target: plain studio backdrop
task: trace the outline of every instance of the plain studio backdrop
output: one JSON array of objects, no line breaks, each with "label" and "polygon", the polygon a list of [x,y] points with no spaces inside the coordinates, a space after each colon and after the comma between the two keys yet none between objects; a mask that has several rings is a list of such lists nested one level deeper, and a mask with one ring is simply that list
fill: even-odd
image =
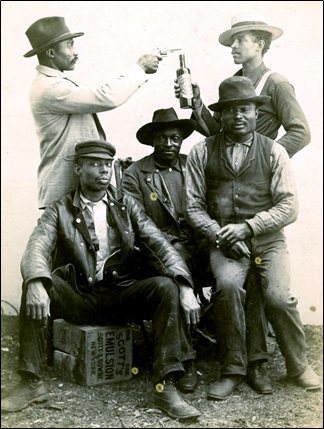
[{"label": "plain studio backdrop", "polygon": [[[74,40],[80,57],[75,69],[66,75],[79,84],[97,86],[108,83],[137,61],[142,54],[152,52],[157,47],[181,47],[193,77],[201,87],[202,97],[206,105],[218,101],[218,87],[221,81],[235,73],[239,67],[233,63],[230,49],[219,44],[218,36],[229,28],[232,16],[243,11],[259,11],[266,16],[268,24],[284,29],[284,35],[274,42],[265,57],[265,65],[284,75],[294,85],[298,99],[308,119],[312,134],[311,143],[291,159],[299,196],[299,216],[296,222],[286,228],[291,262],[292,281],[291,286],[292,294],[298,298],[301,316],[303,324],[322,324],[323,307],[322,286],[322,120],[322,33],[322,2],[314,1],[106,1],[1,1],[2,63],[2,249],[2,299],[19,309],[21,288],[20,261],[29,237],[41,213],[37,207],[37,169],[39,162],[39,144],[29,106],[29,87],[36,73],[37,57],[27,59],[22,56],[32,48],[24,32],[35,20],[48,16],[64,16],[71,32],[85,32],[84,36]],[[189,118],[191,111],[179,109],[179,102],[174,96],[173,85],[179,63],[178,52],[163,59],[157,73],[149,77],[149,82],[123,105],[114,110],[98,114],[108,139],[117,149],[116,157],[123,158],[129,156],[136,160],[151,153],[153,148],[139,144],[135,136],[138,129],[152,120],[153,113],[156,109],[174,107],[180,118]],[[187,154],[194,144],[202,140],[202,136],[195,131],[183,144],[182,152]],[[2,306],[6,314],[16,314],[11,307],[2,302]]]}]

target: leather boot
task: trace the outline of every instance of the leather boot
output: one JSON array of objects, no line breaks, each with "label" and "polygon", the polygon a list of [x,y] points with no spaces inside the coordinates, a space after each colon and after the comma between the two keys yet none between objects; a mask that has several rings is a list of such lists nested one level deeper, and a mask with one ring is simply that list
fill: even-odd
[{"label": "leather boot", "polygon": [[176,383],[176,388],[180,391],[184,393],[192,393],[196,388],[198,384],[198,378],[196,372],[195,365],[193,360],[188,360],[190,361],[185,361],[183,364],[185,371],[186,371]]}]

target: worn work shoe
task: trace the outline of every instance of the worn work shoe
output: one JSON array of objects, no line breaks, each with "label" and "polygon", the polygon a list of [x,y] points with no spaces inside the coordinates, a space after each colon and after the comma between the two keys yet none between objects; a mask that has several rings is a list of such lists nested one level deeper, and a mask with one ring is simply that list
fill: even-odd
[{"label": "worn work shoe", "polygon": [[199,417],[202,414],[192,406],[186,403],[180,396],[176,389],[173,385],[161,385],[156,386],[163,386],[163,390],[159,391],[154,387],[149,397],[149,401],[154,408],[160,409],[167,413],[171,417],[175,419],[187,419]]},{"label": "worn work shoe", "polygon": [[317,375],[309,365],[304,372],[298,376],[297,377],[293,377],[293,379],[296,385],[303,388],[307,391],[311,391],[320,389],[321,387],[320,381],[318,376]]},{"label": "worn work shoe", "polygon": [[184,393],[192,393],[196,388],[198,384],[198,378],[196,372],[195,365],[193,360],[188,361],[184,362],[184,366],[185,370],[186,371],[176,383],[176,388],[180,391]]},{"label": "worn work shoe", "polygon": [[262,362],[257,362],[248,367],[247,375],[247,380],[251,387],[259,393],[262,394],[273,394],[273,387],[270,379],[266,372],[266,371],[262,365]]},{"label": "worn work shoe", "polygon": [[30,381],[21,381],[11,393],[9,396],[1,400],[1,411],[10,412],[15,412],[20,411],[25,408],[32,403],[44,402],[44,401],[48,400],[48,392],[42,380],[36,381]]},{"label": "worn work shoe", "polygon": [[220,400],[225,400],[229,398],[233,394],[236,389],[240,387],[245,378],[244,376],[240,375],[223,375],[214,383],[210,385],[207,394],[207,399]]}]

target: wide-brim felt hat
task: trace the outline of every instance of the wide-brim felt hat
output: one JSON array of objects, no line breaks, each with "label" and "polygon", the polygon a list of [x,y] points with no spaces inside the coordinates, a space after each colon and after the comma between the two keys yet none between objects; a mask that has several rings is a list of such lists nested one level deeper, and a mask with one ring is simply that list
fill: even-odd
[{"label": "wide-brim felt hat", "polygon": [[219,36],[219,42],[223,45],[229,47],[232,45],[232,37],[236,34],[240,32],[246,31],[257,30],[265,31],[272,34],[272,40],[279,38],[283,34],[283,30],[277,27],[271,26],[268,25],[264,16],[257,12],[245,12],[236,15],[232,18],[231,23],[231,29],[224,32]]},{"label": "wide-brim felt hat", "polygon": [[255,89],[252,82],[249,78],[245,77],[237,76],[233,76],[226,79],[220,84],[219,89],[219,98],[218,102],[210,105],[207,107],[211,110],[217,112],[221,111],[224,107],[229,106],[234,104],[250,102],[254,103],[257,107],[269,102],[271,98],[270,96],[261,96],[256,95]]},{"label": "wide-brim felt hat", "polygon": [[65,19],[62,17],[55,16],[49,17],[42,18],[33,23],[27,30],[25,34],[28,38],[33,49],[24,54],[24,57],[31,57],[44,51],[55,43],[63,41],[71,38],[75,38],[84,35],[84,32],[71,33],[65,23]]},{"label": "wide-brim felt hat", "polygon": [[164,129],[171,128],[175,127],[181,129],[183,134],[183,139],[185,139],[191,135],[196,128],[196,121],[189,119],[179,119],[176,112],[175,112],[174,108],[169,108],[167,109],[160,109],[154,112],[152,122],[148,123],[140,128],[137,132],[136,136],[140,143],[153,146],[153,138],[155,133]]},{"label": "wide-brim felt hat", "polygon": [[75,154],[68,155],[63,158],[67,161],[77,161],[77,159],[81,157],[106,159],[113,160],[116,152],[115,146],[108,142],[104,140],[91,139],[89,140],[78,140],[75,149]]}]

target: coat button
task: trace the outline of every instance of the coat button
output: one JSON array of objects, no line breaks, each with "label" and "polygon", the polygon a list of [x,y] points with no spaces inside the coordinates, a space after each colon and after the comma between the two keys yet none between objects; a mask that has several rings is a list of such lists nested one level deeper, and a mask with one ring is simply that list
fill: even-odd
[{"label": "coat button", "polygon": [[151,182],[151,178],[147,178],[147,182]]},{"label": "coat button", "polygon": [[77,223],[81,223],[81,219],[79,218],[77,218],[76,221]]},{"label": "coat button", "polygon": [[84,246],[84,243],[82,242],[79,244],[82,246]]},{"label": "coat button", "polygon": [[125,231],[125,234],[128,235],[128,231]]},{"label": "coat button", "polygon": [[159,169],[155,169],[154,171],[155,173],[159,173]]},{"label": "coat button", "polygon": [[168,200],[165,198],[163,198],[163,202],[167,202]]},{"label": "coat button", "polygon": [[116,270],[115,272],[114,270],[112,273],[113,276],[116,276],[117,274]]},{"label": "coat button", "polygon": [[90,282],[92,282],[93,278],[92,280],[92,277],[89,277],[88,280]]},{"label": "coat button", "polygon": [[114,206],[114,203],[112,202],[110,202],[110,206]]},{"label": "coat button", "polygon": [[122,206],[121,209],[122,210],[124,211],[126,208],[125,206]]}]

